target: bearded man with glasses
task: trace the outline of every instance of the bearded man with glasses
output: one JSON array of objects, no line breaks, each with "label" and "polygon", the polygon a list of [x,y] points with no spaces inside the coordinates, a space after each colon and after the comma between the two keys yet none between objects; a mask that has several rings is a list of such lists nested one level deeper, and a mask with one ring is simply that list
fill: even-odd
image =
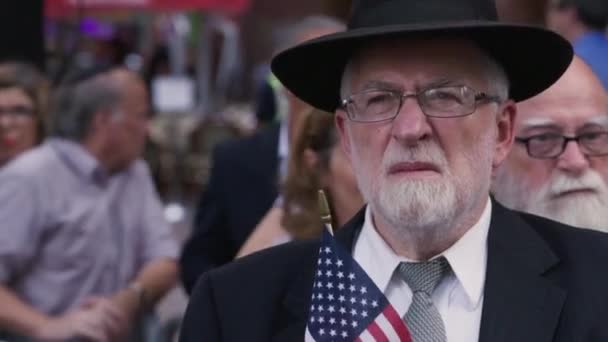
[{"label": "bearded man with glasses", "polygon": [[[572,62],[572,47],[557,34],[538,28],[498,22],[494,0],[356,0],[353,5],[347,30],[308,41],[280,53],[272,61],[273,72],[288,90],[311,105],[334,114],[340,140],[367,205],[335,234],[335,245],[340,244],[361,267],[394,308],[391,318],[368,315],[369,301],[356,299],[355,274],[314,271],[319,263],[344,266],[342,259],[331,259],[332,248],[323,249],[325,261],[318,259],[319,241],[299,241],[262,251],[203,274],[194,290],[182,325],[181,342],[216,341],[402,341],[389,326],[402,318],[414,342],[525,342],[608,341],[608,276],[595,267],[608,260],[608,234],[567,227],[557,222],[509,210],[489,198],[492,175],[513,148],[517,103],[537,95],[557,81]],[[563,134],[569,138],[580,133],[570,129]],[[368,293],[368,286],[361,286],[359,293]],[[345,293],[334,296],[332,288]]]},{"label": "bearded man with glasses", "polygon": [[519,109],[515,127],[516,133],[515,146],[504,163],[497,170],[493,188],[496,199],[509,207],[543,216],[572,225],[604,231],[608,231],[608,96],[599,79],[580,58],[575,57],[574,61],[561,79],[544,93],[517,105]]}]

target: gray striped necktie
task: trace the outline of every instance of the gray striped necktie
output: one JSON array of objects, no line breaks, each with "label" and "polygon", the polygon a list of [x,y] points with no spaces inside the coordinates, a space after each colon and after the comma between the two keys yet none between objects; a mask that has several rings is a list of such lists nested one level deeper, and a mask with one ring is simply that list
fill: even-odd
[{"label": "gray striped necktie", "polygon": [[402,262],[399,266],[399,271],[402,277],[412,290],[413,294],[412,303],[407,312],[404,318],[411,335],[413,342],[445,342],[447,340],[444,323],[437,309],[432,300],[432,293],[439,282],[449,269],[449,264],[443,256],[434,260],[430,261],[414,263],[408,263]]}]

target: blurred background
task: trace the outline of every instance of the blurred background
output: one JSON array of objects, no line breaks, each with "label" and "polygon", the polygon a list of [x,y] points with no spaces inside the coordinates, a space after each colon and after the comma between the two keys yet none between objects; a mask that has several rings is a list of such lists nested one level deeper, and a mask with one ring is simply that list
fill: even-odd
[{"label": "blurred background", "polygon": [[[192,213],[198,195],[205,188],[210,168],[209,158],[213,146],[226,139],[248,135],[274,118],[265,118],[256,113],[258,85],[266,80],[272,55],[279,49],[285,29],[302,17],[313,14],[324,14],[347,20],[350,0],[317,0],[295,1],[271,0],[23,0],[0,2],[0,39],[3,43],[0,52],[1,60],[18,59],[35,63],[55,85],[73,68],[104,64],[125,65],[143,75],[149,88],[154,111],[146,155],[159,192],[165,204],[165,216],[172,223],[176,235],[182,242],[190,234]],[[547,0],[497,0],[499,15],[510,21],[543,25]],[[160,306],[159,313],[165,321],[181,316],[187,299],[181,289],[177,288]]]}]

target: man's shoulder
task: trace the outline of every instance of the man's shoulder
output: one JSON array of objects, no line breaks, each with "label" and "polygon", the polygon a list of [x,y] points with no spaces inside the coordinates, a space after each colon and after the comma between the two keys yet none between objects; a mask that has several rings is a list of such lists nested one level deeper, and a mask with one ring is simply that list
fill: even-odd
[{"label": "man's shoulder", "polygon": [[546,218],[527,213],[519,213],[522,219],[538,233],[551,247],[556,254],[562,258],[566,256],[569,258],[595,258],[600,257],[608,259],[608,234],[606,233],[584,228],[571,226]]},{"label": "man's shoulder", "polygon": [[213,279],[214,283],[230,283],[242,281],[268,283],[272,282],[278,284],[285,283],[294,277],[299,276],[304,269],[314,267],[319,245],[319,240],[311,240],[307,241],[295,241],[266,249],[236,260],[233,262],[216,269],[210,271],[208,276]]},{"label": "man's shoulder", "polygon": [[242,258],[207,272],[200,278],[194,292],[199,288],[210,289],[217,303],[245,301],[255,296],[258,305],[265,305],[261,303],[275,302],[293,286],[299,283],[296,287],[301,287],[303,283],[311,285],[320,241],[296,241],[266,249]]},{"label": "man's shoulder", "polygon": [[3,167],[0,171],[0,175],[4,175],[6,177],[26,179],[34,179],[51,177],[53,173],[53,169],[61,164],[61,163],[54,150],[46,144],[43,144],[22,153]]}]

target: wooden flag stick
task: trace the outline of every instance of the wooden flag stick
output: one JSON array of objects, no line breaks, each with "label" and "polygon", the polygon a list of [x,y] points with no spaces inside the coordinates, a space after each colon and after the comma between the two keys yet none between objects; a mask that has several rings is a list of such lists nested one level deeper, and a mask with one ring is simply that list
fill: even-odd
[{"label": "wooden flag stick", "polygon": [[330,210],[327,199],[323,190],[319,189],[318,192],[318,200],[321,220],[332,236],[334,235],[332,224],[332,219]]}]

